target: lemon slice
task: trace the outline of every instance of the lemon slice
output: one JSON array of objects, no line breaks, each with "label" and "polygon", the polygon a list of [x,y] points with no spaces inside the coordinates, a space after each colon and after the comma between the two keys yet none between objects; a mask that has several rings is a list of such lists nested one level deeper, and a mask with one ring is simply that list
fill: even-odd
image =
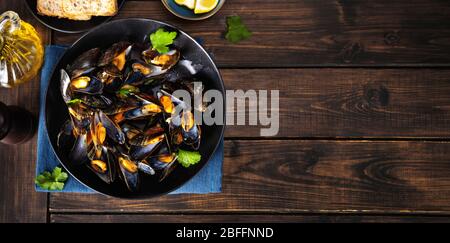
[{"label": "lemon slice", "polygon": [[175,3],[182,6],[186,6],[188,8],[193,10],[195,7],[196,0],[175,0]]},{"label": "lemon slice", "polygon": [[197,0],[196,3],[194,11],[195,14],[199,14],[206,13],[211,11],[218,5],[219,1],[220,0]]}]

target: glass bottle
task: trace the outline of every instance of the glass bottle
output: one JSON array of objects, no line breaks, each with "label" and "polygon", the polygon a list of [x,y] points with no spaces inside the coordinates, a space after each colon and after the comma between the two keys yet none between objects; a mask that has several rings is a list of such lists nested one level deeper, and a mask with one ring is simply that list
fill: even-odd
[{"label": "glass bottle", "polygon": [[20,19],[17,13],[12,11],[8,11],[0,15],[0,87],[10,88],[22,83],[29,81],[38,74],[38,73],[43,61],[44,50],[40,39],[34,27]]},{"label": "glass bottle", "polygon": [[35,132],[36,128],[36,120],[32,114],[26,110],[17,106],[8,106],[1,102],[0,103],[0,143],[7,144],[20,144],[25,142],[32,138]]}]

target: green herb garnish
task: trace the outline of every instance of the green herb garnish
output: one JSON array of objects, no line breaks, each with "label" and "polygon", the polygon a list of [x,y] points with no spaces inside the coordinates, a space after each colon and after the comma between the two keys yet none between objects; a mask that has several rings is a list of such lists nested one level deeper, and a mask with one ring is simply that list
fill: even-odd
[{"label": "green herb garnish", "polygon": [[83,102],[82,101],[81,99],[74,99],[70,100],[68,103],[67,101],[67,105],[71,106],[72,105],[76,105]]},{"label": "green herb garnish", "polygon": [[130,85],[125,84],[121,89],[116,92],[117,94],[118,95],[122,97],[127,97],[132,94],[139,93],[139,89],[137,87]]},{"label": "green herb garnish", "polygon": [[198,151],[192,152],[194,151],[188,151],[180,149],[178,151],[178,161],[183,167],[187,168],[200,162],[201,158],[201,156],[199,152]]},{"label": "green herb garnish", "polygon": [[152,44],[153,49],[157,51],[161,54],[165,54],[165,53],[169,52],[169,50],[168,46],[172,44],[174,40],[177,36],[177,32],[168,32],[161,28],[155,32],[150,35],[150,39]]},{"label": "green herb garnish", "polygon": [[233,43],[237,43],[243,40],[250,38],[252,34],[248,29],[243,23],[240,16],[230,16],[228,17],[227,18],[227,32],[225,36],[227,40]]},{"label": "green herb garnish", "polygon": [[52,173],[46,171],[36,177],[35,182],[35,184],[45,190],[63,190],[64,186],[64,182],[68,179],[68,174],[62,171],[63,170],[59,167],[55,167]]}]

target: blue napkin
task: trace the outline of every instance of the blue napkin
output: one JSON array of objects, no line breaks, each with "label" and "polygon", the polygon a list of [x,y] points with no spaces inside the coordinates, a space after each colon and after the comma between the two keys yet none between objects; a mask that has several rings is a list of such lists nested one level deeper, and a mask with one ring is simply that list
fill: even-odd
[{"label": "blue napkin", "polygon": [[[47,132],[44,124],[45,120],[44,113],[45,103],[45,92],[54,66],[65,51],[67,47],[52,45],[46,47],[45,53],[45,62],[41,72],[40,97],[40,109],[38,135],[38,142],[36,170],[36,176],[45,171],[52,171],[56,166],[60,166],[57,158],[53,151],[49,140],[47,136]],[[207,164],[198,174],[182,187],[171,193],[172,194],[186,194],[184,193],[198,194],[217,193],[221,192],[222,182],[223,145],[223,141],[222,141],[215,153]],[[71,176],[69,176],[64,188],[61,192],[90,193],[96,193],[84,185]],[[36,186],[36,191],[43,192],[49,192],[51,191],[44,190]]]}]

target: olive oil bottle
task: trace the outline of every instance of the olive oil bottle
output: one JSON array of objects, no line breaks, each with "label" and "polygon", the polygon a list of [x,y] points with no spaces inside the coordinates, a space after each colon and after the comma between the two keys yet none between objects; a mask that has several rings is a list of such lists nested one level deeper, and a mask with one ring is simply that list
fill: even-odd
[{"label": "olive oil bottle", "polygon": [[38,73],[43,61],[44,50],[40,39],[34,27],[20,19],[16,12],[8,11],[0,15],[0,87],[10,88],[22,83],[29,81],[38,74]]}]

